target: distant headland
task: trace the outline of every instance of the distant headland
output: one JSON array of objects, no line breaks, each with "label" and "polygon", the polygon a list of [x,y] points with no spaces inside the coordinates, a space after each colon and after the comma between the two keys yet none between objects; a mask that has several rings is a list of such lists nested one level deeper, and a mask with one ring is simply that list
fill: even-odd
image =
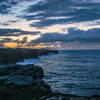
[{"label": "distant headland", "polygon": [[35,49],[21,48],[0,48],[0,63],[6,64],[11,63],[16,63],[18,61],[23,61],[24,59],[31,58],[37,58],[42,55],[47,55],[49,53],[58,53],[58,51],[56,50],[40,49]]}]

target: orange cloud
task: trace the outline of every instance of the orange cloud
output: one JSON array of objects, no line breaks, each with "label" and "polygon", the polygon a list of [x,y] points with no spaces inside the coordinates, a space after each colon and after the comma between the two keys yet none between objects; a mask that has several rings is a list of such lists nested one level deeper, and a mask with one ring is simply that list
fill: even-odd
[{"label": "orange cloud", "polygon": [[36,49],[45,48],[56,48],[61,47],[61,45],[56,43],[56,45],[54,44],[42,43],[39,43],[39,44],[32,47]]},{"label": "orange cloud", "polygon": [[3,44],[5,46],[3,47],[14,48],[18,48],[16,47],[25,48],[31,48],[35,49],[48,48],[57,48],[62,46],[58,43],[54,44],[42,43],[40,43],[34,46],[27,46],[27,43],[22,44],[22,43],[8,42],[7,42]]},{"label": "orange cloud", "polygon": [[3,44],[5,47],[14,48],[18,46],[20,44],[11,42],[9,43],[5,43]]}]

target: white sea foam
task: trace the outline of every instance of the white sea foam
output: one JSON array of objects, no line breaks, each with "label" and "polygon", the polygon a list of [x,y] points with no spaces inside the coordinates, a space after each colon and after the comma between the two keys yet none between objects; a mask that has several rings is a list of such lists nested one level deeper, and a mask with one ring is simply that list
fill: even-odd
[{"label": "white sea foam", "polygon": [[34,58],[24,59],[24,61],[19,62],[15,63],[18,65],[22,65],[35,64],[35,65],[39,64],[40,60],[43,59],[48,56],[53,55],[55,54],[53,53],[49,53],[48,55],[40,56],[38,57],[40,58]]},{"label": "white sea foam", "polygon": [[30,64],[34,64],[38,63],[38,60],[40,59],[29,58],[31,59],[24,59],[24,61],[18,62],[15,64],[20,65],[25,65]]}]

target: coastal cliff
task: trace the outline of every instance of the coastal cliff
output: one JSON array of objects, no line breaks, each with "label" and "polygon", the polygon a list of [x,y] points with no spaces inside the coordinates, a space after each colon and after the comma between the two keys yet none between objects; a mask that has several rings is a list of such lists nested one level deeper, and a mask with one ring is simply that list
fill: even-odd
[{"label": "coastal cliff", "polygon": [[10,66],[6,68],[0,68],[0,100],[30,100],[34,99],[36,100],[51,93],[50,86],[48,85],[43,81],[44,73],[42,68],[34,65],[17,65],[15,66]]},{"label": "coastal cliff", "polygon": [[42,55],[47,55],[49,53],[58,53],[58,51],[57,50],[53,50],[41,49],[33,49],[19,48],[0,48],[0,63],[4,64],[15,63],[19,61],[23,61],[24,59],[31,58],[37,58]]},{"label": "coastal cliff", "polygon": [[[13,66],[9,65],[6,67],[5,68],[3,67],[0,68],[0,100],[100,100],[100,96],[96,95],[90,96],[92,97],[86,96],[80,96],[68,94],[58,93],[52,91],[49,85],[45,83],[43,79],[44,77],[44,73],[43,69],[39,66],[37,66],[33,64],[23,65],[18,65],[14,64],[12,65]],[[18,48],[20,49],[0,49],[0,56],[2,59],[0,60],[2,64],[3,63],[7,64],[12,63],[16,63],[17,61],[21,61],[25,59],[26,58],[37,58],[42,55],[47,55],[49,53],[58,53],[58,51],[54,50],[46,50],[42,49],[40,50],[26,49],[22,49]]]},{"label": "coastal cliff", "polygon": [[43,81],[44,73],[43,69],[41,67],[33,65],[34,64],[29,64],[31,65],[20,65],[10,66],[6,68],[0,68],[0,100],[100,100],[100,96],[96,95],[90,96],[92,97],[83,96],[79,96],[68,94],[56,93],[52,92],[52,91],[49,85],[48,85]]}]

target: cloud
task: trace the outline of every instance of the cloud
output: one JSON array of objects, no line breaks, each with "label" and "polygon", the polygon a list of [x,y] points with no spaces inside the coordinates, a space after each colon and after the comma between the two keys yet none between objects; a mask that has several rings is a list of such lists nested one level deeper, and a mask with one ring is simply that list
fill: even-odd
[{"label": "cloud", "polygon": [[18,3],[18,1],[16,0],[0,0],[0,13],[3,14],[8,14],[9,12],[9,8],[10,8]]},{"label": "cloud", "polygon": [[27,44],[27,37],[25,37],[21,40],[18,39],[14,40],[11,38],[2,38],[0,41],[0,48],[3,47],[10,47],[14,46],[15,47],[19,47],[23,46]]},{"label": "cloud", "polygon": [[20,42],[22,44],[27,43],[27,37],[24,37],[23,40],[20,40],[18,39],[13,42],[15,42],[19,44]]},{"label": "cloud", "polygon": [[34,32],[19,30],[21,29],[0,29],[0,36],[14,36],[27,35],[36,35],[41,33],[38,31],[32,31]]},{"label": "cloud", "polygon": [[[29,26],[34,27],[43,27],[52,25],[56,24],[60,23],[58,24],[65,23],[71,23],[78,22],[91,21],[100,19],[100,12],[99,14],[100,8],[100,3],[94,3],[90,0],[62,0],[64,1],[60,0],[45,0],[45,2],[39,2],[35,5],[31,5],[28,9],[26,9],[27,14],[22,17],[28,20],[40,20],[39,22],[33,23]],[[56,19],[56,18],[59,18],[57,17],[64,17],[61,19]],[[38,14],[36,14],[34,16],[34,12]],[[55,17],[55,20],[54,18],[53,20],[52,17]],[[27,15],[30,13],[31,13],[31,15]],[[42,13],[37,13],[40,12]],[[32,14],[33,12],[33,16]],[[51,17],[51,19],[49,18]]]},{"label": "cloud", "polygon": [[10,38],[2,38],[4,39],[0,40],[0,43],[10,42],[14,41]]},{"label": "cloud", "polygon": [[[60,42],[65,43],[69,42],[73,43],[78,41],[80,43],[95,43],[100,42],[100,28],[99,30],[100,25],[98,24],[100,24],[98,20],[100,20],[100,2],[98,2],[98,0],[88,0],[20,0],[0,0],[0,12],[1,16],[0,23],[0,42],[3,43],[9,42],[13,42],[21,44],[25,44],[28,46],[34,46],[39,44],[40,43],[53,43]],[[70,27],[77,27],[77,29],[73,28]],[[66,32],[68,28],[68,35]],[[67,34],[62,34],[62,33],[66,33]],[[86,31],[82,31],[84,30],[88,30]],[[84,29],[83,30],[79,30],[82,29]],[[94,28],[96,29],[91,29]],[[26,43],[29,42],[31,43]],[[98,30],[97,28],[98,26]]]},{"label": "cloud", "polygon": [[91,43],[96,42],[100,42],[100,29],[93,29],[86,31],[81,30],[77,29],[70,28],[68,31],[68,34],[54,33],[49,33],[41,34],[40,38],[36,39],[37,40],[32,40],[31,43],[45,43],[60,42],[65,42],[63,43],[70,42],[78,42],[76,41],[83,42],[87,43],[85,42],[89,43],[90,42]]}]

